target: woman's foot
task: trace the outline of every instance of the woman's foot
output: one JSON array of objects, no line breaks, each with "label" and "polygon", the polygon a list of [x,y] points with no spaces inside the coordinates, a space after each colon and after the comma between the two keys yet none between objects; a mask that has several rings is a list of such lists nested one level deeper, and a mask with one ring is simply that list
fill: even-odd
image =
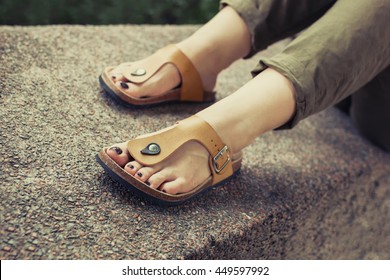
[{"label": "woman's foot", "polygon": [[[293,115],[295,108],[294,90],[290,81],[282,75],[271,69],[267,69],[233,94],[207,108],[196,115],[209,123],[229,148],[233,157],[252,142],[258,136],[267,131],[280,126],[287,122]],[[172,194],[185,193],[193,189],[209,177],[211,173],[209,169],[209,153],[202,145],[196,142],[189,142],[180,147],[175,153],[159,164],[145,167],[129,158],[126,142],[111,146],[107,151],[108,155],[119,165],[142,182],[146,182],[153,188]]]},{"label": "woman's foot", "polygon": [[[218,13],[218,15],[188,38],[176,45],[189,59],[195,67],[201,78],[204,90],[209,93],[214,90],[218,74],[236,60],[246,55],[250,49],[250,35],[244,22],[231,7],[226,7]],[[158,96],[180,85],[181,81],[181,76],[177,68],[172,64],[166,64],[160,69],[149,79],[143,83],[138,85],[130,82],[122,75],[124,69],[130,65],[127,63],[123,63],[110,72],[111,78],[118,88],[120,88],[131,96],[136,98]],[[228,34],[225,29],[229,30]]]},{"label": "woman's foot", "polygon": [[[154,97],[162,95],[170,90],[179,86],[182,82],[179,70],[174,64],[170,63],[166,64],[147,80],[142,83],[133,83],[130,81],[122,74],[130,67],[127,62],[116,67],[110,71],[109,75],[116,86],[130,96],[135,98]],[[199,69],[196,69],[200,76],[204,91],[208,92],[212,92],[215,86],[217,75],[208,71],[199,72]],[[190,60],[193,63],[196,58],[186,55]],[[197,50],[203,52],[200,48]],[[184,53],[187,51],[180,50]]]},{"label": "woman's foot", "polygon": [[202,145],[196,142],[188,142],[181,147],[166,160],[159,164],[149,167],[145,167],[135,161],[131,161],[127,149],[127,142],[113,145],[110,149],[107,150],[107,154],[129,173],[140,181],[144,182],[152,188],[171,194],[184,193],[189,191],[201,184],[204,180],[210,176],[210,171],[208,167],[208,152]]}]

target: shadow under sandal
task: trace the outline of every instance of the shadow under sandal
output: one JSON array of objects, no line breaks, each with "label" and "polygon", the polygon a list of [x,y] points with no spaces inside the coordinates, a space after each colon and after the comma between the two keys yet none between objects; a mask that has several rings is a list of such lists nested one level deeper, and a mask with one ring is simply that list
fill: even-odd
[{"label": "shadow under sandal", "polygon": [[202,183],[189,192],[177,194],[173,195],[150,187],[145,183],[140,181],[126,171],[108,156],[106,152],[108,148],[103,148],[97,156],[97,160],[102,166],[113,178],[139,195],[154,202],[164,205],[173,205],[180,204],[199,195],[199,194],[216,186],[231,176],[240,169],[242,158],[233,159],[228,148],[209,124],[198,116],[192,116],[180,122],[171,128],[160,133],[136,139],[129,141],[127,146],[130,156],[130,161],[135,160],[144,166],[151,166],[161,162],[170,156],[180,147],[187,142],[192,141],[197,141],[203,145],[208,151],[210,155],[209,164],[211,175]]},{"label": "shadow under sandal", "polygon": [[146,59],[135,63],[125,63],[120,65],[120,68],[123,69],[122,75],[130,82],[139,85],[145,82],[166,64],[170,63],[176,66],[181,76],[181,83],[179,87],[170,90],[158,96],[150,97],[144,97],[138,98],[130,96],[124,89],[116,85],[112,78],[111,71],[116,67],[107,67],[103,72],[99,78],[100,84],[105,92],[116,100],[127,105],[141,106],[144,105],[152,105],[161,103],[177,101],[188,102],[210,102],[215,100],[215,92],[208,92],[204,90],[201,78],[195,67],[186,55],[178,48],[174,45],[168,45],[155,53]]}]

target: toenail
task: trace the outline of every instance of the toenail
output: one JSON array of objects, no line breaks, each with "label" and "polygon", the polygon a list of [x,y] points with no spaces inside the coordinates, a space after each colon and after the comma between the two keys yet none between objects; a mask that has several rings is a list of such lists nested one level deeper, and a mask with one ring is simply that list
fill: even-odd
[{"label": "toenail", "polygon": [[121,88],[128,89],[129,88],[128,84],[124,82],[122,82],[119,84],[123,87]]},{"label": "toenail", "polygon": [[118,147],[112,147],[108,150],[114,150],[118,155],[122,154],[123,151],[121,151],[123,150]]},{"label": "toenail", "polygon": [[116,78],[117,77],[113,75],[112,78],[113,79],[115,80]]},{"label": "toenail", "polygon": [[150,186],[150,182],[148,181],[146,181],[145,184],[149,186]]},{"label": "toenail", "polygon": [[143,175],[140,171],[139,173],[138,171],[137,176],[142,177]]},{"label": "toenail", "polygon": [[131,169],[134,169],[134,166],[131,164],[127,164],[127,167]]}]

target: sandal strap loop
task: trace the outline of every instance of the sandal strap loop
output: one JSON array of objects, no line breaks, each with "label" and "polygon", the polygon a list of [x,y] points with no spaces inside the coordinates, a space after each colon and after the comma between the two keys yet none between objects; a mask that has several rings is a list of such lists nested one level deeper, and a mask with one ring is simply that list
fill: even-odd
[{"label": "sandal strap loop", "polygon": [[[213,128],[204,120],[197,116],[193,116],[180,122],[175,126],[156,134],[136,139],[129,141],[127,147],[130,154],[136,161],[145,166],[150,166],[161,162],[166,159],[181,146],[186,143],[192,141],[196,141],[203,145],[208,151],[210,155],[209,160],[209,165],[213,180],[213,185],[227,178],[233,174],[233,169],[230,151],[220,138]],[[149,153],[144,151],[153,144],[158,146],[158,153]]]},{"label": "sandal strap loop", "polygon": [[204,91],[201,78],[195,67],[187,56],[178,48],[174,45],[168,45],[147,58],[136,63],[134,63],[122,73],[126,79],[133,83],[138,84],[144,83],[166,64],[171,63],[175,65],[179,71],[181,76],[181,94],[180,99],[183,101],[204,101]]}]

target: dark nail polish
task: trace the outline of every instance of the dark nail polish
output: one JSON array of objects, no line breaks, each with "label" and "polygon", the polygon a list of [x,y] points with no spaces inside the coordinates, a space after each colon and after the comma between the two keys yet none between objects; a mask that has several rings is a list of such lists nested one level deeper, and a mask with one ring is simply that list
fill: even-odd
[{"label": "dark nail polish", "polygon": [[149,186],[150,186],[150,182],[146,181],[145,184]]},{"label": "dark nail polish", "polygon": [[123,151],[118,147],[112,147],[108,150],[114,150],[118,155],[122,154]]},{"label": "dark nail polish", "polygon": [[124,82],[122,82],[119,84],[123,87],[121,88],[128,89],[129,88],[128,84]]},{"label": "dark nail polish", "polygon": [[139,173],[138,171],[137,176],[142,177],[143,175],[140,171]]},{"label": "dark nail polish", "polygon": [[134,166],[131,164],[127,164],[127,167],[131,169],[134,169]]},{"label": "dark nail polish", "polygon": [[112,76],[112,79],[115,80],[116,78],[116,76]]}]

